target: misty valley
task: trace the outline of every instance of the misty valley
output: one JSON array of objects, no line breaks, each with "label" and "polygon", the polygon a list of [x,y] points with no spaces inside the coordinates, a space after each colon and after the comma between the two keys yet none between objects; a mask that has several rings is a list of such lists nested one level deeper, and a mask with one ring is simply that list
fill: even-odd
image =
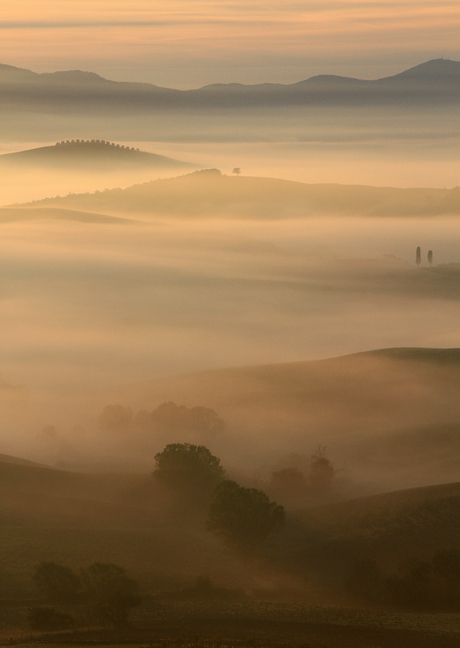
[{"label": "misty valley", "polygon": [[144,84],[110,82],[90,73],[41,74],[0,65],[3,147],[0,156],[0,295],[2,330],[0,341],[0,643],[11,645],[122,645],[159,647],[454,648],[460,641],[460,188],[454,185],[459,62],[436,60],[376,82],[322,76],[289,86],[218,84],[193,91],[177,91]]}]

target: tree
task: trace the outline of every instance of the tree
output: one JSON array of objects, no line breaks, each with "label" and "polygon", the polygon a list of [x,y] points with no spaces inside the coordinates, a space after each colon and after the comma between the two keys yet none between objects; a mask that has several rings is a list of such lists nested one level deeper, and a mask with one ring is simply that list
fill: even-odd
[{"label": "tree", "polygon": [[433,254],[432,250],[429,250],[427,255],[427,259],[431,267],[433,260]]},{"label": "tree", "polygon": [[385,596],[385,583],[381,572],[375,561],[371,559],[363,559],[358,561],[354,564],[345,584],[347,590],[354,594],[369,600],[383,600]]},{"label": "tree", "polygon": [[216,412],[212,409],[201,406],[189,408],[183,405],[178,406],[175,402],[166,402],[161,404],[154,410],[150,413],[142,409],[135,417],[135,426],[145,431],[151,431],[165,435],[180,434],[187,434],[196,437],[204,437],[211,438],[224,430],[225,426],[223,420],[219,418]]},{"label": "tree", "polygon": [[237,176],[239,176],[241,173],[241,168],[237,167],[235,167],[232,171],[232,173],[236,175]]},{"label": "tree", "polygon": [[422,248],[418,247],[416,249],[416,259],[415,261],[417,266],[419,267],[421,262],[421,249]]},{"label": "tree", "polygon": [[128,626],[128,619],[131,609],[141,604],[141,600],[137,593],[137,583],[128,577],[124,569],[112,563],[105,563],[95,562],[82,572],[83,578],[88,594],[94,598],[97,612],[104,618],[118,627]]},{"label": "tree", "polygon": [[187,443],[177,444],[168,444],[162,452],[155,455],[156,468],[153,474],[156,478],[163,480],[169,487],[185,495],[194,497],[208,495],[212,490],[226,475],[218,457],[212,455],[208,448]]},{"label": "tree", "polygon": [[277,497],[285,504],[290,503],[294,504],[305,498],[307,494],[307,483],[304,474],[296,468],[292,467],[288,467],[272,473],[269,485],[269,492]]},{"label": "tree", "polygon": [[35,584],[45,598],[50,601],[59,602],[66,602],[75,600],[81,587],[81,583],[79,577],[75,574],[71,568],[49,561],[43,561],[35,567],[32,579]]},{"label": "tree", "polygon": [[335,471],[331,463],[325,454],[326,448],[323,446],[319,446],[315,454],[311,456],[310,472],[308,478],[312,491],[319,494],[327,492],[331,486]]},{"label": "tree", "polygon": [[231,545],[243,550],[251,550],[264,541],[269,534],[280,530],[285,522],[285,511],[282,505],[270,501],[268,496],[263,491],[253,488],[240,487],[235,481],[225,480],[216,487],[209,511],[209,518],[207,522],[207,528],[224,537]]}]

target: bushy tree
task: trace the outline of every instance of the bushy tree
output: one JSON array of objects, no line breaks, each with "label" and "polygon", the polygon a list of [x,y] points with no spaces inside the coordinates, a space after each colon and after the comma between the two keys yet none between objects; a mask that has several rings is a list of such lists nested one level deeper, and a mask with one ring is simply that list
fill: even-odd
[{"label": "bushy tree", "polygon": [[220,463],[220,459],[212,454],[205,446],[186,443],[182,444],[168,444],[162,452],[155,455],[156,468],[153,474],[156,478],[165,482],[168,486],[184,495],[193,496],[203,496],[210,493],[215,486],[224,478],[225,472]]},{"label": "bushy tree", "polygon": [[136,427],[147,432],[152,432],[170,436],[186,434],[193,438],[212,438],[224,430],[225,426],[224,422],[213,409],[202,406],[196,406],[191,408],[171,402],[166,402],[159,405],[156,409],[151,412],[142,410],[135,416],[135,423]]},{"label": "bushy tree", "polygon": [[112,563],[105,563],[95,562],[82,572],[86,591],[94,599],[96,610],[103,618],[120,627],[128,625],[128,619],[130,611],[142,602],[137,593],[137,583],[127,576],[124,569]]},{"label": "bushy tree", "polygon": [[75,574],[71,568],[53,562],[43,561],[35,567],[32,577],[33,581],[43,596],[48,600],[56,602],[65,602],[75,600],[81,588],[81,583],[79,577]]},{"label": "bushy tree", "polygon": [[254,488],[241,487],[234,481],[227,480],[222,482],[216,487],[210,507],[207,528],[215,533],[224,537],[229,543],[242,550],[251,550],[261,543],[271,533],[279,531],[285,523],[285,511],[282,506],[270,501],[268,496],[262,491]]}]

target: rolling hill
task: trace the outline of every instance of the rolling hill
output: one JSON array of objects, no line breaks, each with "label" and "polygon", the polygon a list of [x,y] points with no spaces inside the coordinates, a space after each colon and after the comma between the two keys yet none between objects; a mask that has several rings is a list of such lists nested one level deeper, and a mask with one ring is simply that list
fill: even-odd
[{"label": "rolling hill", "polygon": [[70,210],[71,209],[49,208],[44,207],[42,208],[26,208],[16,209],[0,208],[0,223],[12,223],[36,221],[58,221],[77,222],[91,224],[132,224],[137,222],[135,220],[121,217],[111,216],[84,211]]},{"label": "rolling hill", "polygon": [[[227,431],[211,439],[189,434],[175,441],[210,444],[217,456],[225,456],[234,470],[249,471],[255,463],[267,477],[274,468],[292,467],[308,468],[310,456],[319,445],[326,446],[334,465],[344,473],[345,482],[338,489],[351,494],[356,492],[354,484],[363,483],[361,491],[369,493],[405,487],[458,480],[460,460],[460,405],[458,399],[460,384],[460,349],[412,349],[375,350],[326,360],[216,370],[126,385],[106,392],[100,406],[117,403],[134,409],[152,411],[161,403],[170,401],[189,407],[200,405],[214,409],[227,424]],[[151,456],[171,439],[167,436],[137,439],[138,447]]]},{"label": "rolling hill", "polygon": [[103,140],[81,140],[77,139],[58,142],[53,146],[42,147],[0,155],[0,165],[9,168],[16,168],[32,166],[37,169],[44,168],[68,169],[86,171],[98,171],[148,169],[190,168],[196,165],[159,155],[146,152],[130,147]]},{"label": "rolling hill", "polygon": [[0,590],[11,582],[24,591],[29,587],[31,570],[41,560],[51,560],[77,568],[98,560],[121,564],[150,591],[185,583],[205,573],[218,582],[251,590],[264,580],[276,588],[279,583],[290,581],[311,590],[312,580],[323,589],[340,587],[351,564],[359,557],[372,556],[390,567],[406,557],[425,558],[438,549],[457,547],[460,534],[460,484],[456,483],[406,490],[319,506],[290,513],[285,530],[268,544],[263,552],[264,558],[253,566],[228,552],[223,555],[221,541],[205,531],[201,522],[192,522],[166,514],[168,507],[164,492],[153,485],[151,475],[103,475],[79,474],[11,461],[0,458],[0,558],[6,567],[0,575]]},{"label": "rolling hill", "polygon": [[114,214],[151,214],[156,216],[205,217],[221,215],[227,217],[271,219],[327,214],[379,216],[419,216],[454,215],[460,214],[460,188],[448,189],[409,189],[330,184],[311,185],[287,180],[251,177],[229,177],[214,169],[194,172],[180,177],[156,180],[122,189],[107,190],[101,193],[72,195],[36,201],[28,205],[35,207],[53,207]]},{"label": "rolling hill", "polygon": [[[346,412],[354,414],[352,425],[358,420],[386,416],[391,419],[398,417],[414,417],[428,423],[426,417],[453,422],[460,420],[460,405],[456,397],[460,383],[460,349],[423,349],[402,348],[364,352],[325,360],[211,370],[187,375],[142,382],[120,387],[113,392],[133,405],[141,407],[164,400],[178,400],[188,405],[198,403],[227,412],[255,408],[261,412],[292,411],[307,417],[326,410],[326,420],[334,420],[338,411],[343,413],[341,425],[344,430],[348,427]],[[440,411],[438,398],[450,405]],[[426,400],[426,392],[433,395],[432,402]]]}]

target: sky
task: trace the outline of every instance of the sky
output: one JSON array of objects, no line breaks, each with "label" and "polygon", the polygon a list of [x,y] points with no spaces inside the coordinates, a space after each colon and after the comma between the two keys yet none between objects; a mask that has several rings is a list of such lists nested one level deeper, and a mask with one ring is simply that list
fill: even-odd
[{"label": "sky", "polygon": [[91,70],[113,80],[144,81],[170,87],[191,88],[215,82],[259,83],[264,82],[295,82],[317,74],[329,73],[366,78],[378,78],[396,73],[427,60],[443,57],[460,60],[459,18],[460,6],[457,0],[320,0],[299,2],[286,0],[167,0],[45,0],[3,0],[0,21],[0,62],[41,72],[69,69]]}]

